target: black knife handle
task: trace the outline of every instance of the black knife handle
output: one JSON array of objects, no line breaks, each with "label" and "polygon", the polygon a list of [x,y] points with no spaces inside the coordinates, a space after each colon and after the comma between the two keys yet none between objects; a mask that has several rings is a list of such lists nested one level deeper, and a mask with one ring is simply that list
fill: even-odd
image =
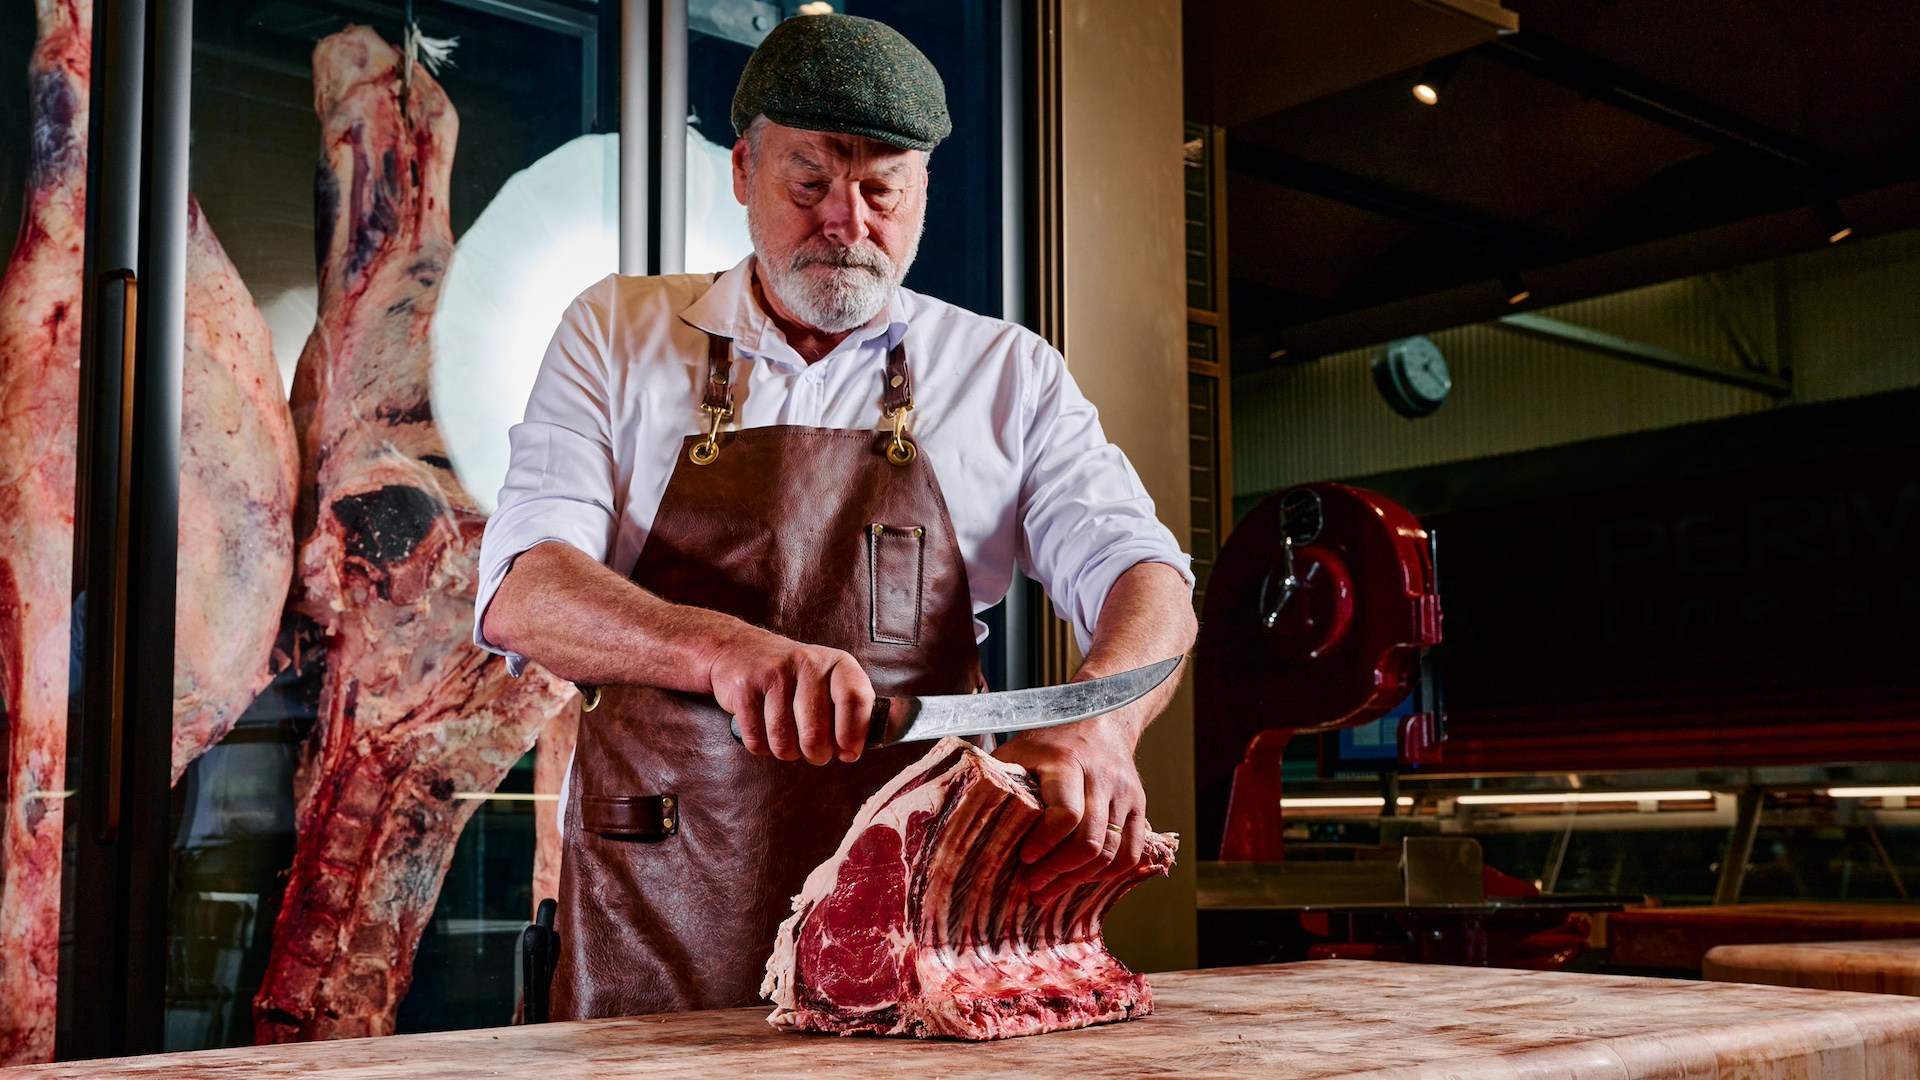
[{"label": "black knife handle", "polygon": [[[874,701],[868,727],[866,745],[870,749],[879,747],[889,742],[887,723],[890,717],[892,702],[890,698],[877,696]],[[744,743],[738,718],[730,718],[729,729],[732,737],[736,743]]]},{"label": "black knife handle", "polygon": [[871,749],[889,744],[895,740],[900,732],[889,731],[888,726],[891,712],[892,699],[876,695],[869,721],[866,742],[867,749]]}]

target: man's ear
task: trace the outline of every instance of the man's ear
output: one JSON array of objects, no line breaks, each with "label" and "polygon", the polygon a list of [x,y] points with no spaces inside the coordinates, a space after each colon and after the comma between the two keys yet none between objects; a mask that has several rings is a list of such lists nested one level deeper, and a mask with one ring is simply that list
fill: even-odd
[{"label": "man's ear", "polygon": [[747,169],[749,156],[751,152],[747,141],[744,137],[737,140],[731,152],[732,180],[733,192],[738,202],[744,206],[748,201]]}]

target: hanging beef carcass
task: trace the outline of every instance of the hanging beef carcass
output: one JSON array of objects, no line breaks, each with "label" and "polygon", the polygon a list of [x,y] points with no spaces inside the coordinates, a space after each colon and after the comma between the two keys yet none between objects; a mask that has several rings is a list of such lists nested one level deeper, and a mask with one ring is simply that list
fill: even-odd
[{"label": "hanging beef carcass", "polygon": [[[47,1059],[52,1055],[68,685],[90,55],[90,5],[41,0],[29,81],[33,131],[24,224],[0,287],[0,696],[5,823],[0,838],[0,1056],[0,1064]],[[191,761],[224,736],[269,678],[268,663],[291,576],[294,440],[266,325],[195,201],[188,211],[172,773],[176,780]]]},{"label": "hanging beef carcass", "polygon": [[[579,710],[569,709],[561,712],[541,733],[535,748],[534,792],[557,800],[576,748],[580,715]],[[536,839],[531,901],[535,914],[542,899],[558,897],[562,843],[561,816],[548,804],[539,809],[536,819]]]},{"label": "hanging beef carcass", "polygon": [[225,736],[270,678],[269,665],[291,579],[294,555],[292,522],[298,469],[292,423],[266,322],[211,230],[196,200],[189,199],[175,630],[172,774],[176,783],[190,763]]},{"label": "hanging beef carcass", "polygon": [[1022,768],[988,756],[968,743],[948,738],[882,788],[860,809],[836,854],[810,874],[778,933],[761,992],[777,1005],[769,1020],[778,1027],[809,1031],[985,1040],[1042,1033],[1146,1016],[1153,1008],[1148,983],[1106,950],[1102,933],[1103,918],[1119,897],[1144,880],[1170,872],[1178,837],[1149,831],[1140,862],[1043,900],[1016,882],[1019,844],[1043,813],[1035,779]]},{"label": "hanging beef carcass", "polygon": [[5,823],[0,845],[0,1065],[51,1059],[53,1044],[66,731],[77,408],[90,46],[90,6],[73,0],[39,0],[39,39],[28,70],[33,135],[22,229],[0,285],[0,681]]},{"label": "hanging beef carcass", "polygon": [[261,1042],[387,1034],[410,981],[413,956],[463,826],[479,804],[470,794],[491,791],[570,697],[559,682],[537,669],[513,680],[500,660],[471,645],[476,563],[484,519],[452,470],[429,406],[430,321],[452,244],[447,198],[457,121],[443,89],[419,66],[404,84],[401,55],[370,29],[354,26],[320,41],[313,56],[316,107],[323,133],[316,211],[320,282],[319,319],[296,370],[293,406],[303,450],[299,607],[323,629],[325,671],[318,722],[296,779],[298,842],[264,982],[255,1000],[255,1039]]}]

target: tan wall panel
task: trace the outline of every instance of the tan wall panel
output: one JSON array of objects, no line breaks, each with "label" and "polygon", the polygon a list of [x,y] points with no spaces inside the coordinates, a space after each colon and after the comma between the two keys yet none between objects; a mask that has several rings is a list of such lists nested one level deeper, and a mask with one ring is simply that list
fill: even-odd
[{"label": "tan wall panel", "polygon": [[[1076,380],[1099,410],[1108,437],[1126,451],[1175,536],[1187,536],[1188,518],[1180,6],[1172,0],[1065,0],[1062,7],[1062,119],[1067,357]],[[1172,879],[1145,884],[1118,907],[1107,924],[1107,938],[1121,958],[1143,970],[1190,968],[1196,963],[1194,877],[1192,858],[1184,851]],[[1193,836],[1192,695],[1184,689],[1143,740],[1139,756],[1154,827]]]}]

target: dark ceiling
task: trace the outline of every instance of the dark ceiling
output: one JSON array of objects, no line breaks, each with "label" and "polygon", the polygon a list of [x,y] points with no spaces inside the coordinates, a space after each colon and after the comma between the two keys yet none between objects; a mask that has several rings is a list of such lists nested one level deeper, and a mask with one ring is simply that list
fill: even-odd
[{"label": "dark ceiling", "polygon": [[[1186,19],[1189,116],[1225,126],[1230,300],[1237,371],[1265,366],[1276,351],[1294,359],[1509,313],[1503,276],[1519,273],[1533,295],[1522,307],[1550,304],[1819,246],[1832,230],[1829,202],[1860,235],[1920,225],[1920,6],[1907,2],[1749,0],[1447,0],[1188,0]],[[1437,58],[1453,68],[1436,107],[1417,104],[1409,89]]]}]

